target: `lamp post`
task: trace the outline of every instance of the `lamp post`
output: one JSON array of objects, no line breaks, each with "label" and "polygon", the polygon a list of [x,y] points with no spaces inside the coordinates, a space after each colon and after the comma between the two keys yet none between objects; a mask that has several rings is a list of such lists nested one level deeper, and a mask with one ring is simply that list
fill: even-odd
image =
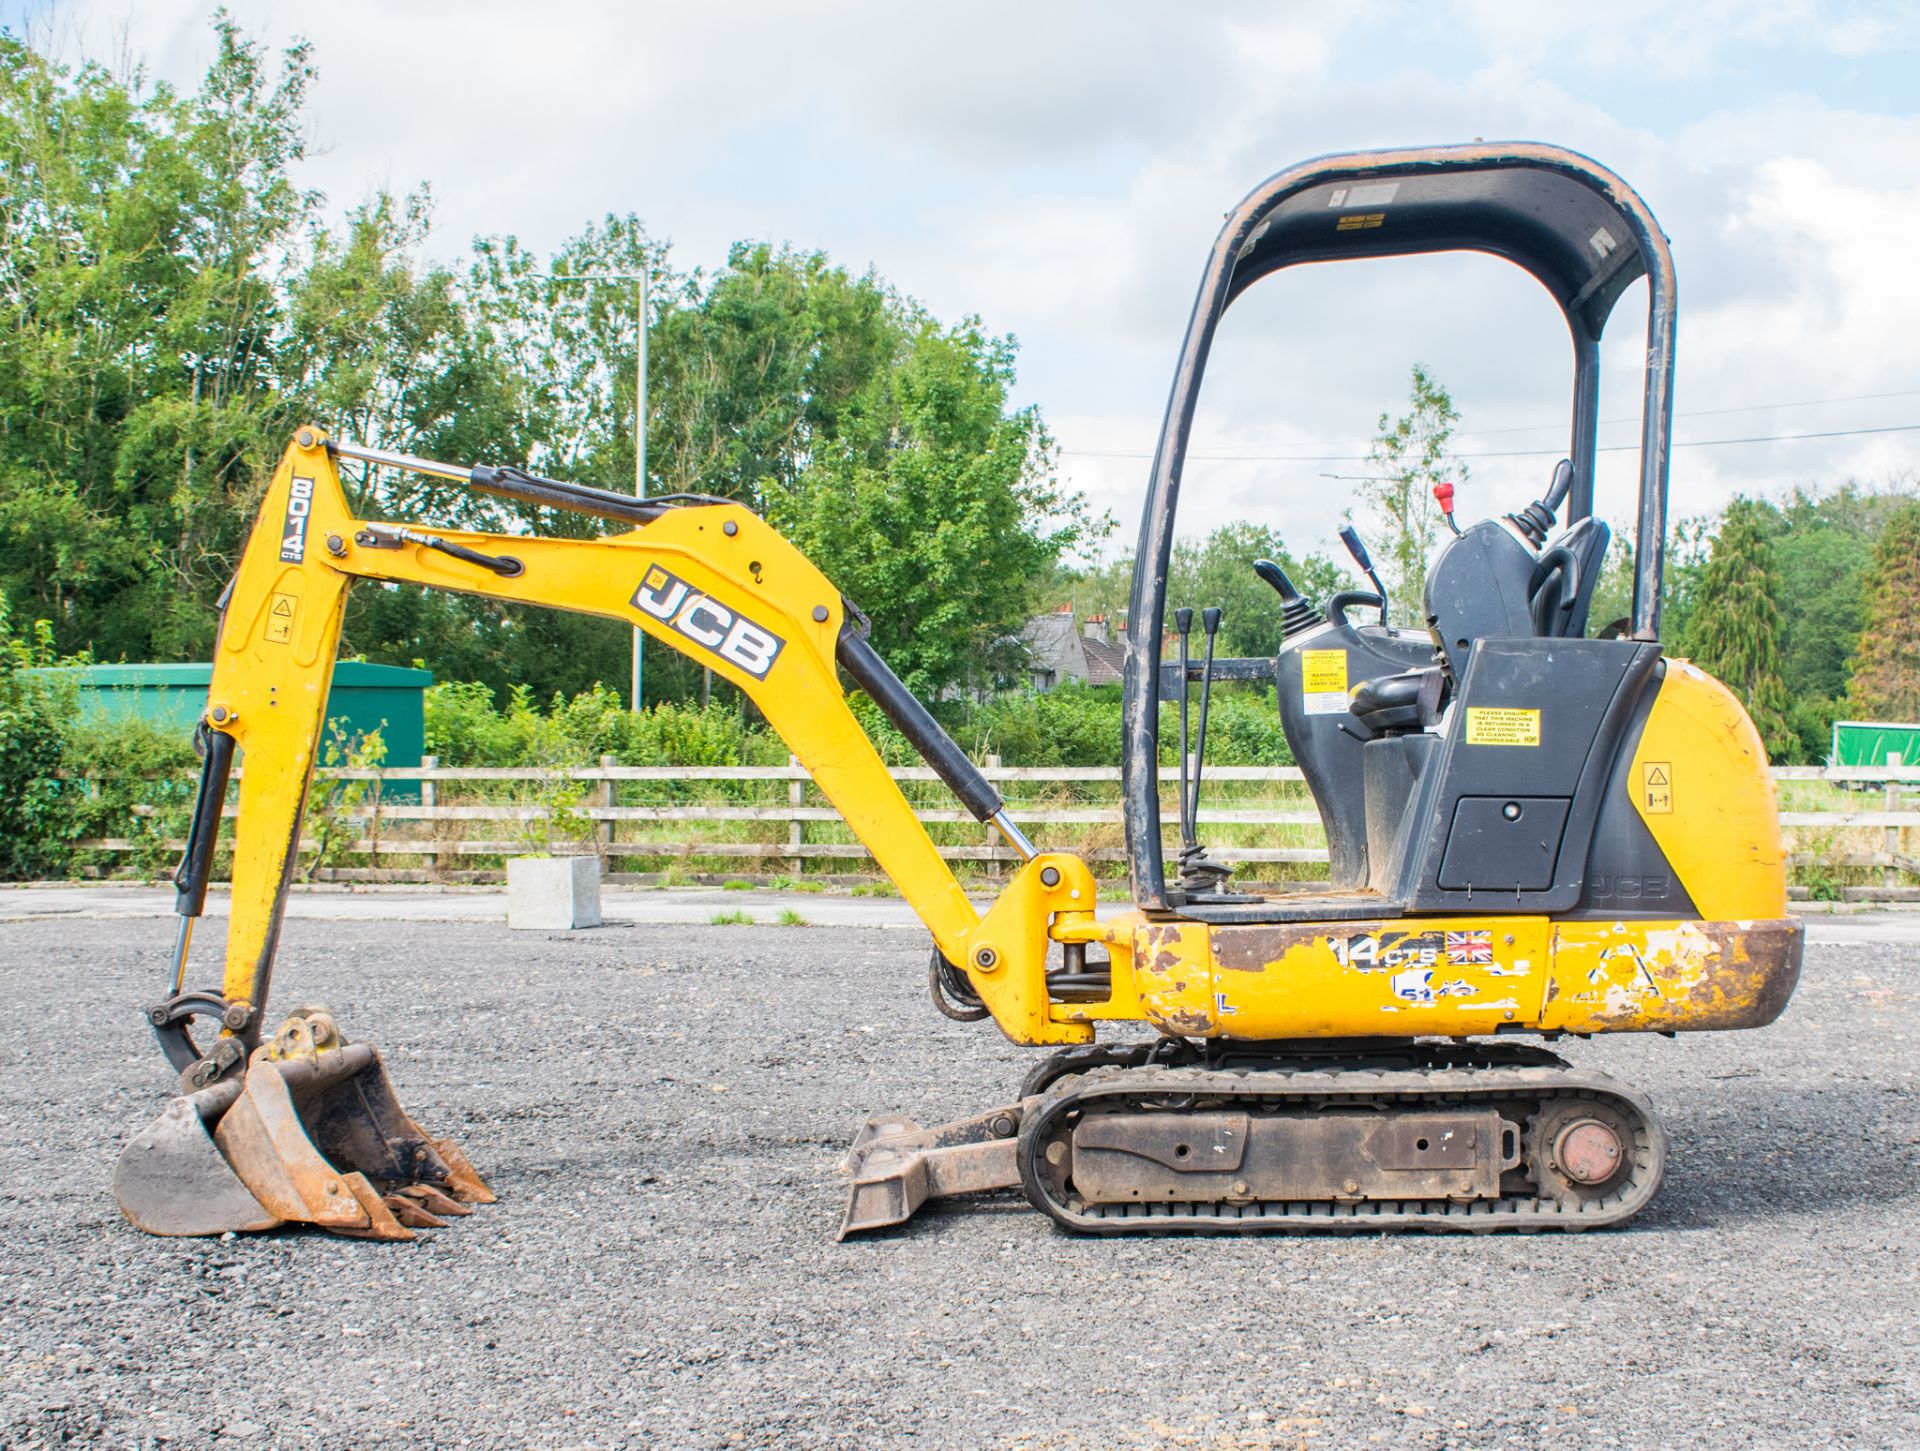
[{"label": "lamp post", "polygon": [[[644,270],[638,273],[594,272],[571,274],[533,274],[538,279],[553,283],[607,283],[630,282],[636,285],[637,303],[636,430],[636,462],[635,485],[636,497],[644,499],[647,494],[646,469],[648,273]],[[633,631],[630,709],[637,712],[642,708],[643,661],[643,631],[636,626]]]}]

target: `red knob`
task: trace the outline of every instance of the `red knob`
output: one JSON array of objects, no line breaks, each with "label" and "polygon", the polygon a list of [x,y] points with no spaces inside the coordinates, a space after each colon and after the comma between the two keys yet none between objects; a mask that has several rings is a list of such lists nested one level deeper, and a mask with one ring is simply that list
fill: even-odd
[{"label": "red knob", "polygon": [[1452,515],[1454,508],[1454,484],[1443,481],[1436,483],[1433,487],[1432,492],[1443,514]]}]

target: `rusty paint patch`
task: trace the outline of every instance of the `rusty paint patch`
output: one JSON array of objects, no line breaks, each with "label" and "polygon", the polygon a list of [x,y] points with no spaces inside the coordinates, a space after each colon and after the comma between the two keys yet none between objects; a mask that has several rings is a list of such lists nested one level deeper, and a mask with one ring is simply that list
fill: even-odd
[{"label": "rusty paint patch", "polygon": [[1210,1015],[1200,1012],[1173,1011],[1165,1014],[1158,1020],[1170,1031],[1182,1034],[1203,1034],[1209,1032],[1214,1025]]},{"label": "rusty paint patch", "polygon": [[1137,931],[1135,959],[1139,965],[1134,980],[1143,1017],[1168,1031],[1181,1034],[1208,1034],[1215,1030],[1215,1003],[1209,959],[1209,933],[1204,925],[1185,923],[1156,923],[1144,925]]},{"label": "rusty paint patch", "polygon": [[1804,935],[1798,922],[1783,920],[1740,923],[1618,924],[1592,932],[1572,923],[1559,927],[1549,1002],[1565,1001],[1553,1024],[1577,1031],[1663,1030],[1670,1031],[1745,1029],[1764,1026],[1780,1016],[1799,977]]},{"label": "rusty paint patch", "polygon": [[[1311,924],[1222,928],[1214,929],[1212,944],[1215,963],[1222,971],[1264,972],[1296,947],[1309,944],[1327,935],[1328,924]],[[1340,924],[1341,929],[1358,932],[1379,930],[1380,923],[1356,922],[1350,925]]]}]

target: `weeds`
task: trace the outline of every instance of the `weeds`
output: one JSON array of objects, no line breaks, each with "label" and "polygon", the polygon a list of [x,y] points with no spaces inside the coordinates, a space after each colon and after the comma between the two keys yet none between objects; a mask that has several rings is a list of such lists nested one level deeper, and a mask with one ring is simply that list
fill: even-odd
[{"label": "weeds", "polygon": [[709,918],[710,924],[718,926],[741,925],[754,925],[754,918],[746,911],[734,910],[714,913]]},{"label": "weeds", "polygon": [[816,894],[826,892],[826,885],[817,881],[785,875],[775,875],[769,882],[771,890]]},{"label": "weeds", "polygon": [[802,914],[792,908],[782,908],[778,916],[778,925],[792,927],[806,927],[812,925]]},{"label": "weeds", "polygon": [[[313,790],[305,820],[315,847],[305,866],[304,879],[310,883],[321,869],[340,866],[353,848],[358,833],[355,817],[371,798],[369,835],[378,838],[380,781],[327,779]],[[329,738],[321,764],[358,770],[377,768],[386,756],[386,744],[377,729],[349,738],[337,722],[329,722]]]}]

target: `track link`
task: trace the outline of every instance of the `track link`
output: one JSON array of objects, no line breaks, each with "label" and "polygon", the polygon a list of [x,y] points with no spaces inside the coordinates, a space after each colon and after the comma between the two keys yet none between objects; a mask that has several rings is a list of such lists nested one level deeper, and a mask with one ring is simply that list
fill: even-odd
[{"label": "track link", "polygon": [[[1094,1066],[1056,1078],[1022,1123],[1016,1160],[1028,1200],[1067,1231],[1093,1235],[1193,1233],[1578,1231],[1620,1224],[1644,1207],[1657,1191],[1664,1169],[1667,1138],[1645,1099],[1602,1073],[1574,1069],[1549,1053],[1526,1048],[1510,1054],[1436,1050],[1424,1064],[1397,1053],[1375,1065],[1304,1056],[1257,1066]],[[1103,1137],[1096,1116],[1114,1114],[1113,1127],[1125,1133],[1166,1114],[1217,1134],[1242,1132],[1217,1126],[1284,1116],[1296,1123],[1324,1116],[1364,1114],[1364,1124],[1403,1127],[1435,1114],[1475,1115],[1484,1124],[1495,1112],[1507,1158],[1481,1171],[1497,1173],[1497,1191],[1473,1197],[1394,1198],[1345,1195],[1296,1199],[1260,1198],[1258,1190],[1221,1196],[1144,1198],[1136,1202],[1091,1202],[1074,1184],[1075,1147]],[[1622,1162],[1600,1179],[1581,1183],[1559,1161],[1579,1157],[1581,1127],[1596,1123],[1608,1126],[1599,1142],[1619,1144]],[[1219,1175],[1194,1174],[1195,1187],[1214,1187]]]}]

